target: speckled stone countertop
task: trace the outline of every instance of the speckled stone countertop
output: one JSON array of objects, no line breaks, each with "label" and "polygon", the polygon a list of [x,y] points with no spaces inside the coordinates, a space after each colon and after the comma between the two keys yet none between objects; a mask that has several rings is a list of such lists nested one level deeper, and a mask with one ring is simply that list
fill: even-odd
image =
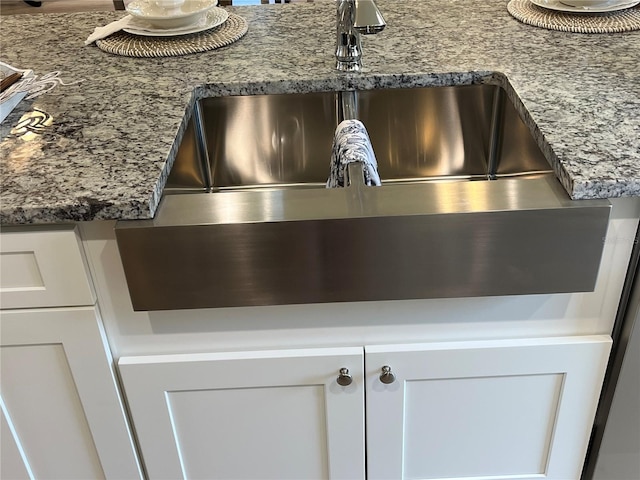
[{"label": "speckled stone countertop", "polygon": [[[335,6],[332,1],[232,8],[249,21],[249,33],[238,42],[219,50],[173,58],[141,59],[111,55],[82,42],[96,27],[123,16],[123,11],[82,14],[2,16],[2,60],[19,68],[31,68],[39,75],[59,70],[62,81],[80,83],[57,86],[52,92],[22,104],[0,127],[0,222],[4,225],[108,219],[142,219],[154,216],[179,140],[195,100],[205,96],[270,92],[295,92],[331,89],[462,84],[487,82],[503,84],[516,102],[568,193],[575,199],[606,198],[640,195],[640,32],[609,34],[576,34],[551,31],[522,24],[508,14],[505,0],[378,0],[389,26],[382,34],[364,37],[364,72],[348,76],[334,71]],[[33,135],[20,136],[10,132],[22,114],[35,108],[50,115],[50,125]]]}]

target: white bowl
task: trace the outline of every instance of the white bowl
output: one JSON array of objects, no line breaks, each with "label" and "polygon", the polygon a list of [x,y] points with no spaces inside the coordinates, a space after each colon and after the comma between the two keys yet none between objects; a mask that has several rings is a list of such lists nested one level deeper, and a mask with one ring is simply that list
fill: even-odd
[{"label": "white bowl", "polygon": [[575,7],[588,7],[605,6],[611,3],[611,0],[560,0],[563,4]]},{"label": "white bowl", "polygon": [[165,7],[158,4],[158,0],[135,0],[127,5],[126,9],[129,14],[157,28],[175,28],[184,27],[195,23],[203,13],[209,10],[217,5],[218,0],[187,0],[182,3],[176,3],[171,7]]}]

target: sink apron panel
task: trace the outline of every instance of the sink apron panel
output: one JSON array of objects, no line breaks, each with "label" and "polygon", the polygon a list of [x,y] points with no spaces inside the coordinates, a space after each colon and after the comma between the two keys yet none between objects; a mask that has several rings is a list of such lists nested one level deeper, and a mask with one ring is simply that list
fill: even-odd
[{"label": "sink apron panel", "polygon": [[134,310],[149,310],[429,298],[532,294],[592,291],[596,281],[611,205],[606,201],[571,201],[551,175],[525,181],[508,179],[492,182],[453,182],[338,189],[282,190],[167,196],[155,220],[117,223],[116,234]]}]

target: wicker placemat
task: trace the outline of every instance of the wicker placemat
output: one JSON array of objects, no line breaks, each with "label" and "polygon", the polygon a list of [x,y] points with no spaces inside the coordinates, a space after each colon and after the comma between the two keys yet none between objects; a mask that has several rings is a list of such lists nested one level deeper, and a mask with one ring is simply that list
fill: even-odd
[{"label": "wicker placemat", "polygon": [[158,57],[177,56],[208,51],[228,45],[240,39],[248,31],[248,25],[245,19],[233,13],[229,13],[229,18],[222,25],[197,33],[187,35],[167,37],[150,37],[136,35],[120,31],[96,42],[97,46],[102,50],[114,54],[133,57]]},{"label": "wicker placemat", "polygon": [[507,6],[509,13],[521,22],[531,25],[548,29],[579,33],[611,33],[640,30],[640,8],[636,7],[613,12],[593,14],[571,13],[545,9],[534,4],[527,0],[510,0]]}]

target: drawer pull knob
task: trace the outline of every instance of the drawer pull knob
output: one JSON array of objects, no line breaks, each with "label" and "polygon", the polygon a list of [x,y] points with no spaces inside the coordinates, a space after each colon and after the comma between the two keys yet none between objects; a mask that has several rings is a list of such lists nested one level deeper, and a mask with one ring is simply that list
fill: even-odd
[{"label": "drawer pull knob", "polygon": [[339,372],[339,376],[337,378],[337,383],[342,386],[347,386],[351,384],[353,380],[352,377],[349,372],[348,368],[341,368]]},{"label": "drawer pull knob", "polygon": [[391,367],[389,366],[383,366],[381,370],[382,370],[382,372],[379,378],[382,383],[386,384],[390,384],[394,382],[396,378],[394,373],[391,371]]}]

